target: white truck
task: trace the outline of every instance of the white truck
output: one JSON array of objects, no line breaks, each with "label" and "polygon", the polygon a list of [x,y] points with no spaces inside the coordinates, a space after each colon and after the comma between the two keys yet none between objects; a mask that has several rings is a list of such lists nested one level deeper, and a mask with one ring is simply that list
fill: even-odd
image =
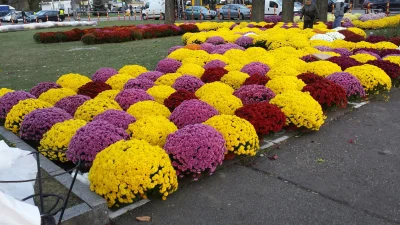
[{"label": "white truck", "polygon": [[164,20],[165,18],[165,0],[146,0],[144,5],[144,9],[142,11],[142,16],[143,20],[152,19],[160,20],[158,19]]}]

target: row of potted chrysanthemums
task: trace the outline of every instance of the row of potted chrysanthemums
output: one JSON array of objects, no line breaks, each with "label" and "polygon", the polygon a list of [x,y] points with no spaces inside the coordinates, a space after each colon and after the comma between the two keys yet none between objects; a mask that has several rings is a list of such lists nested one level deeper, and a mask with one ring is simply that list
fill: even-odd
[{"label": "row of potted chrysanthemums", "polygon": [[[279,36],[276,40],[270,38],[265,43],[271,46],[270,51],[259,47],[244,48],[236,44],[208,43],[177,46],[170,49],[168,57],[160,61],[154,71],[135,65],[126,66],[117,71],[111,68],[101,68],[90,78],[77,74],[65,74],[56,81],[39,83],[28,92],[0,89],[0,119],[4,119],[4,126],[25,140],[37,144],[38,150],[51,159],[61,161],[81,162],[90,169],[89,176],[92,190],[106,198],[110,207],[122,203],[129,203],[154,194],[165,198],[177,189],[177,177],[182,176],[198,177],[201,173],[212,173],[227,155],[255,155],[259,149],[259,135],[295,128],[318,130],[323,124],[326,117],[325,112],[335,107],[346,107],[348,100],[364,98],[369,95],[387,93],[400,75],[400,51],[382,42],[359,45],[344,40],[329,42],[320,40],[301,42],[304,35],[312,37],[316,33],[305,33],[288,30],[290,36],[301,38],[289,41],[277,27],[270,37]],[[315,60],[314,53],[336,55],[326,60]],[[312,48],[311,43],[325,44],[342,43],[343,47],[319,45]],[[57,150],[60,152],[50,152],[46,150]]]}]

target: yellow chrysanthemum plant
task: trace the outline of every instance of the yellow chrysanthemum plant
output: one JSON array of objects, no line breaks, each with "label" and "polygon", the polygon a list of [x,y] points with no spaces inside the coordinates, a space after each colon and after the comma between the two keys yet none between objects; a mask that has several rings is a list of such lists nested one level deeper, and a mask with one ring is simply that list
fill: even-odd
[{"label": "yellow chrysanthemum plant", "polygon": [[205,95],[199,99],[207,103],[216,109],[220,114],[233,115],[234,115],[236,110],[243,106],[243,104],[241,100],[235,96],[231,94],[219,93],[217,91],[217,93]]},{"label": "yellow chrysanthemum plant", "polygon": [[221,82],[222,82],[228,85],[234,89],[239,89],[249,76],[248,74],[242,72],[236,71],[232,71],[226,74],[221,78]]},{"label": "yellow chrysanthemum plant", "polygon": [[365,90],[367,94],[373,95],[376,94],[382,94],[385,96],[390,90],[392,86],[391,78],[380,68],[373,65],[365,64],[360,66],[354,66],[347,69],[344,71],[353,75],[358,79]]},{"label": "yellow chrysanthemum plant", "polygon": [[63,98],[71,96],[76,95],[76,92],[71,89],[67,88],[58,88],[54,89],[50,89],[47,91],[41,94],[38,99],[45,101],[53,105],[54,105]]},{"label": "yellow chrysanthemum plant", "polygon": [[282,111],[286,117],[286,125],[293,125],[299,128],[303,127],[312,130],[319,130],[323,124],[326,118],[323,113],[321,105],[307,92],[303,92],[295,90],[290,90],[292,91],[287,91],[280,94],[277,94],[274,98],[270,100],[270,103],[280,107]]},{"label": "yellow chrysanthemum plant", "polygon": [[120,90],[108,90],[104,91],[98,94],[95,98],[95,99],[99,99],[101,98],[110,100],[114,100],[117,95],[119,94]]},{"label": "yellow chrysanthemum plant", "polygon": [[15,105],[13,107],[7,115],[6,118],[4,126],[7,129],[13,132],[14,134],[19,135],[20,127],[21,124],[25,116],[31,112],[37,109],[40,109],[49,108],[53,106],[49,103],[38,99],[28,99],[20,101]]},{"label": "yellow chrysanthemum plant", "polygon": [[6,94],[10,92],[13,92],[14,90],[6,88],[0,88],[0,97],[1,97]]},{"label": "yellow chrysanthemum plant", "polygon": [[233,94],[234,90],[233,88],[226,84],[221,82],[210,82],[212,83],[207,83],[200,87],[195,93],[195,95],[199,98],[200,98],[206,95],[211,95],[216,93],[229,94]]},{"label": "yellow chrysanthemum plant", "polygon": [[70,119],[72,120],[67,120],[63,122],[57,123],[48,131],[44,135],[40,142],[40,146],[38,148],[39,152],[43,155],[51,160],[55,161],[59,161],[63,163],[68,161],[66,157],[65,153],[72,138],[75,134],[77,130],[85,125],[87,121],[81,120]]},{"label": "yellow chrysanthemum plant", "polygon": [[172,94],[176,92],[177,91],[173,88],[169,86],[165,85],[157,85],[159,86],[154,86],[148,89],[146,92],[153,97],[154,97],[155,101],[161,104],[163,104],[165,99],[166,99]]},{"label": "yellow chrysanthemum plant", "polygon": [[171,194],[177,190],[178,186],[178,182],[176,172],[172,165],[168,155],[161,147],[151,145],[143,140],[132,139],[127,141],[122,140],[111,145],[97,154],[89,173],[90,189],[106,199],[109,207],[118,206],[125,203],[132,203],[149,196],[161,197],[164,200]]},{"label": "yellow chrysanthemum plant", "polygon": [[293,90],[301,91],[306,85],[302,80],[294,76],[277,76],[279,77],[275,77],[269,81],[266,85],[266,87],[271,89],[274,93],[278,94]]},{"label": "yellow chrysanthemum plant", "polygon": [[144,140],[153,145],[157,145],[163,147],[166,141],[167,136],[173,133],[178,130],[175,124],[170,121],[166,118],[162,116],[146,116],[146,117],[139,119],[134,123],[130,124],[128,127],[128,133],[130,133],[132,138],[138,139],[140,140]]},{"label": "yellow chrysanthemum plant", "polygon": [[118,74],[114,75],[107,80],[106,83],[107,84],[111,86],[113,90],[123,90],[124,85],[129,81],[129,80],[134,78],[132,75],[128,74]]},{"label": "yellow chrysanthemum plant", "polygon": [[126,112],[134,117],[134,118],[139,119],[143,118],[147,116],[163,116],[168,119],[171,113],[167,107],[162,104],[159,103],[154,101],[146,100],[148,101],[141,101],[134,104],[130,106]]},{"label": "yellow chrysanthemum plant", "polygon": [[132,78],[136,78],[137,77],[141,74],[148,71],[147,70],[145,67],[138,65],[127,65],[123,67],[117,72],[120,74],[125,74],[131,76]]},{"label": "yellow chrysanthemum plant", "polygon": [[326,77],[334,73],[338,72],[342,72],[341,67],[336,64],[332,62],[326,61],[316,61],[307,64],[307,68],[308,72],[314,73],[320,76]]},{"label": "yellow chrysanthemum plant", "polygon": [[155,85],[161,85],[172,86],[176,80],[177,79],[183,75],[180,73],[168,73],[166,74],[165,74],[160,77],[155,81]]},{"label": "yellow chrysanthemum plant", "polygon": [[88,122],[92,121],[94,117],[100,114],[109,109],[122,110],[122,109],[116,101],[103,98],[96,98],[87,101],[80,106],[79,106],[74,115],[75,120],[76,119],[80,119]]},{"label": "yellow chrysanthemum plant", "polygon": [[237,155],[244,155],[255,156],[259,148],[259,140],[255,129],[251,123],[246,120],[236,116],[232,115],[216,115],[204,122],[204,124],[208,125],[214,128],[222,134],[226,142],[226,147],[228,151],[233,153]]},{"label": "yellow chrysanthemum plant", "polygon": [[90,80],[92,79],[80,74],[70,73],[68,74],[62,75],[56,82],[56,83],[65,88],[68,88],[74,91],[74,92],[78,92],[79,87],[80,87],[92,81]]}]

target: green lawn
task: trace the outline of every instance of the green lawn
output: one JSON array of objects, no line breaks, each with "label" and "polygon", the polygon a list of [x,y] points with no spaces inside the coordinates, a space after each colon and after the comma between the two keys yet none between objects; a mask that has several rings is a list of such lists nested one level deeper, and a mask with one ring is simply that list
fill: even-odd
[{"label": "green lawn", "polygon": [[[6,87],[14,89],[29,89],[38,83],[44,81],[56,81],[59,76],[68,73],[79,73],[85,75],[90,76],[98,69],[102,67],[111,67],[118,69],[125,65],[132,64],[137,64],[142,65],[150,70],[154,69],[158,61],[166,57],[169,48],[176,45],[181,45],[181,36],[136,41],[112,44],[92,45],[88,46],[79,41],[74,42],[47,44],[39,44],[35,43],[32,37],[37,31],[27,31],[13,32],[0,34],[0,87]],[[100,23],[100,26],[106,26],[132,24],[132,21],[118,21],[116,22],[106,22]],[[56,31],[73,29],[72,28],[55,28],[41,31]]]}]

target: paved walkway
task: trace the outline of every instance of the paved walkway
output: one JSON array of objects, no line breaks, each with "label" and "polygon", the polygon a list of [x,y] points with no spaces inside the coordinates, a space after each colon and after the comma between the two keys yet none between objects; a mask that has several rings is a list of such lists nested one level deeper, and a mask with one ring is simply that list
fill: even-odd
[{"label": "paved walkway", "polygon": [[340,224],[347,225],[354,224],[367,225],[400,224],[400,147],[399,143],[400,121],[400,90],[396,89],[392,92],[390,102],[373,102],[356,110],[323,128],[318,133],[310,133],[298,138],[293,138],[279,147],[272,150],[271,154],[276,154],[280,157],[274,162],[265,157],[259,157],[250,166],[234,165],[218,171],[215,175],[187,185],[164,201],[155,200],[114,220],[117,225],[130,225],[138,223],[135,219],[136,216],[151,216],[153,221],[148,224],[277,224],[302,224],[306,225],[317,224]]}]

